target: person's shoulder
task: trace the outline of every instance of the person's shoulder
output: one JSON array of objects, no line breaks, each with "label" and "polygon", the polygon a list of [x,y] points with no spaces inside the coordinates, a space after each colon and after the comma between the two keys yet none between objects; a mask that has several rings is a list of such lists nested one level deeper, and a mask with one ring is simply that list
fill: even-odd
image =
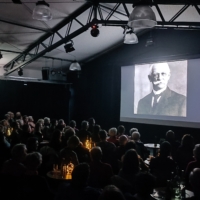
[{"label": "person's shoulder", "polygon": [[145,101],[149,99],[151,99],[152,95],[152,92],[148,94],[139,100],[139,102],[141,102]]},{"label": "person's shoulder", "polygon": [[170,89],[169,90],[171,94],[171,98],[172,97],[184,100],[186,99],[186,96],[185,96]]}]

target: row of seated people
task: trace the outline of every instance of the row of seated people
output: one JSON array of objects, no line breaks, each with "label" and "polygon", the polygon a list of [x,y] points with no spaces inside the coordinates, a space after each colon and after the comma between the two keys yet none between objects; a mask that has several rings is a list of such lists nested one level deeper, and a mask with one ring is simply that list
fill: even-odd
[{"label": "row of seated people", "polygon": [[[107,193],[109,189],[114,189],[115,199],[138,200],[149,200],[153,199],[151,196],[155,187],[157,187],[156,176],[154,176],[147,170],[142,169],[136,150],[132,149],[127,150],[123,156],[121,169],[119,171],[118,175],[113,175],[112,166],[106,163],[102,162],[102,152],[101,148],[97,146],[92,148],[90,152],[91,162],[87,163],[77,163],[72,173],[72,181],[60,184],[56,192],[52,192],[48,185],[48,181],[39,174],[39,168],[42,163],[42,155],[37,152],[27,154],[25,144],[16,144],[11,151],[12,158],[5,162],[1,171],[0,186],[0,194],[8,199],[29,199],[44,198],[60,200],[69,199],[95,199],[111,199],[113,198],[112,194]],[[195,167],[191,172],[189,177],[192,189],[195,196],[191,199],[199,199],[200,169]],[[164,154],[162,153],[166,151],[164,147],[169,147],[169,143],[165,142],[161,146],[160,156],[163,157],[162,159],[164,162]],[[117,189],[118,195],[115,193]]]},{"label": "row of seated people", "polygon": [[[91,161],[89,152],[84,146],[85,141],[86,137],[91,136],[96,137],[95,144],[101,148],[102,152],[102,161],[110,165],[114,174],[118,174],[119,175],[122,164],[121,161],[122,155],[129,149],[135,149],[140,156],[138,160],[139,160],[141,170],[145,171],[149,171],[156,175],[157,179],[157,185],[163,185],[169,177],[172,171],[175,171],[176,166],[176,162],[181,166],[178,161],[179,158],[180,164],[183,160],[184,166],[187,166],[190,161],[193,161],[187,168],[190,170],[186,170],[186,180],[188,180],[189,172],[195,167],[199,167],[199,150],[198,145],[195,146],[194,153],[194,158],[193,153],[194,141],[193,137],[189,135],[185,135],[182,140],[180,147],[178,147],[177,143],[174,139],[174,133],[170,131],[167,134],[167,140],[169,143],[165,142],[161,145],[161,149],[158,157],[151,160],[150,165],[150,169],[145,165],[142,159],[140,144],[142,144],[139,139],[140,135],[137,130],[133,130],[130,138],[122,133],[120,137],[117,137],[115,128],[110,129],[109,132],[110,137],[108,139],[106,131],[99,131],[95,136],[88,131],[88,122],[83,120],[82,127],[79,132],[76,128],[65,127],[65,135],[61,130],[57,129],[52,135],[49,145],[39,150],[43,157],[43,162],[39,170],[41,174],[45,175],[48,170],[52,170],[52,165],[56,163],[60,164],[64,156],[65,162],[68,162],[69,158],[74,160],[75,164],[85,162],[90,163]],[[118,182],[119,177],[112,178],[117,182]],[[27,139],[31,139],[33,135],[29,135]],[[9,146],[5,141],[6,141],[4,137],[2,137],[6,145]],[[186,167],[181,167],[181,169],[186,169]],[[96,125],[96,128],[101,126]],[[163,176],[164,173],[168,176]],[[127,178],[132,177],[128,175]],[[80,134],[85,132],[86,134]],[[133,139],[130,142],[129,139]],[[170,158],[170,154],[172,155]]]}]

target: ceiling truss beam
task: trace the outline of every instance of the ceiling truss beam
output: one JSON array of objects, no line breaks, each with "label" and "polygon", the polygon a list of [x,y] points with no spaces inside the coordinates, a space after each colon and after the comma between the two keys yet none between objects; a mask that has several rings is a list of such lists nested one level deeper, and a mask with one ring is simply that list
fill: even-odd
[{"label": "ceiling truss beam", "polygon": [[[30,63],[43,56],[47,53],[55,49],[61,45],[67,42],[76,37],[85,31],[86,31],[94,24],[101,24],[104,26],[119,26],[123,27],[127,26],[129,14],[126,4],[122,3],[124,10],[124,14],[121,10],[119,11],[118,9],[121,3],[117,3],[112,8],[102,5],[95,3],[94,5],[90,4],[86,4],[72,14],[67,18],[62,21],[62,22],[52,29],[52,33],[47,33],[34,43],[26,50],[14,59],[4,66],[4,68],[7,72],[3,75],[7,75],[13,72],[19,68],[23,68]],[[193,29],[200,30],[200,22],[181,22],[175,21],[190,5],[194,5],[198,13],[200,13],[200,11],[197,4],[185,4],[183,8],[176,13],[169,21],[165,21],[164,17],[158,5],[154,0],[154,4],[161,18],[161,21],[157,21],[158,26],[154,27],[159,29],[164,28],[171,28],[178,29],[176,28]],[[90,7],[86,24],[79,19],[78,18],[82,13],[87,11]],[[121,19],[114,20],[110,20],[111,16],[115,17],[114,14],[122,15],[127,17],[127,20],[119,20]],[[80,26],[78,29],[71,33],[71,27],[74,22],[77,22]],[[58,31],[65,26],[67,27],[66,33],[63,37]],[[109,10],[107,17],[103,21],[103,15],[99,14],[105,11],[101,8]],[[24,55],[29,55],[34,49],[36,53],[26,60],[24,59]],[[55,33],[59,35],[60,39],[59,41],[54,42],[54,37]],[[48,46],[44,41],[49,40]],[[98,11],[100,20],[98,19],[97,12]],[[41,45],[45,48],[40,49]]]}]

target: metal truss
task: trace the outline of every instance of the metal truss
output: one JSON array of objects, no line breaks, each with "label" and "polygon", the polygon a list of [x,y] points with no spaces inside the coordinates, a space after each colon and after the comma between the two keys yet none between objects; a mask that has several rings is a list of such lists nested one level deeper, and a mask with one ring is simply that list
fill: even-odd
[{"label": "metal truss", "polygon": [[[128,10],[127,5],[129,4],[138,5],[133,3],[137,1],[118,1],[111,7],[103,3],[109,2],[114,3],[111,1],[105,1],[107,0],[98,2],[97,4],[96,1],[90,1],[85,4],[53,28],[47,31],[43,36],[28,47],[25,51],[21,53],[15,58],[4,66],[5,71],[6,71],[4,75],[6,76],[15,71],[19,68],[23,68],[30,63],[43,56],[47,53],[55,49],[61,45],[67,42],[76,37],[82,33],[88,30],[92,25],[97,24],[101,24],[104,26],[120,26],[124,28],[127,26],[128,20],[130,14]],[[188,1],[175,1],[172,3],[169,2],[168,5],[180,4],[184,6],[168,21],[166,21],[164,16],[159,7],[160,4],[166,4],[162,0],[158,3],[147,0],[148,4],[155,7],[162,21],[157,21],[157,26],[154,28],[170,28],[179,29],[183,28],[185,29],[200,30],[200,22],[179,22],[175,20],[186,11],[189,6],[194,6],[198,14],[200,15],[200,10],[197,3],[196,4]],[[80,16],[84,13],[88,14],[87,21],[84,22]],[[79,26],[76,30],[72,32],[71,29],[73,23],[79,24]],[[66,31],[65,36],[58,32],[62,27],[66,27]],[[59,36],[60,40],[55,41],[55,35]],[[126,20],[121,20],[118,16],[126,17]],[[116,20],[111,20],[111,17],[115,17]],[[175,4],[174,2],[179,2]],[[31,28],[30,26],[26,28]]]}]

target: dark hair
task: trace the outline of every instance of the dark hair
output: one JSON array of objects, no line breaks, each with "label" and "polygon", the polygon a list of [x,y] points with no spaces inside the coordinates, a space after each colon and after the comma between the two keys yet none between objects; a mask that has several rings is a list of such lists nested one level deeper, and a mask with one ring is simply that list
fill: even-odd
[{"label": "dark hair", "polygon": [[69,126],[73,128],[77,127],[76,126],[76,121],[72,120],[69,122]]},{"label": "dark hair", "polygon": [[90,168],[88,164],[86,163],[80,163],[79,165],[75,166],[75,167],[72,173],[72,186],[77,187],[75,188],[79,187],[78,188],[84,187],[88,184],[87,183],[89,176],[90,172]]},{"label": "dark hair", "polygon": [[192,148],[194,147],[194,139],[191,135],[187,134],[185,134],[182,138],[181,144],[183,145],[181,146]]},{"label": "dark hair", "polygon": [[100,132],[99,130],[99,137],[101,140],[105,140],[107,136],[107,132],[105,130],[101,130]]},{"label": "dark hair", "polygon": [[151,194],[152,192],[153,194],[153,190],[155,186],[155,177],[151,174],[147,172],[141,172],[136,175],[135,185],[136,187],[136,193],[140,194],[140,196],[146,196]]},{"label": "dark hair", "polygon": [[100,161],[102,157],[102,151],[100,147],[93,147],[90,152],[91,158],[92,160],[96,161]]},{"label": "dark hair", "polygon": [[128,141],[125,145],[125,152],[131,149],[136,149],[136,145],[134,141],[132,140],[130,141]]},{"label": "dark hair", "polygon": [[122,171],[125,173],[138,173],[139,171],[139,161],[137,152],[133,149],[131,149],[127,151],[124,156],[122,164]]},{"label": "dark hair", "polygon": [[109,185],[105,187],[102,193],[99,198],[99,200],[125,200],[125,198],[123,194],[119,188],[118,188],[114,185]]},{"label": "dark hair", "polygon": [[94,134],[95,133],[99,133],[99,132],[101,129],[100,125],[98,125],[96,124],[93,129]]},{"label": "dark hair", "polygon": [[67,141],[68,146],[73,146],[71,147],[76,148],[80,143],[80,141],[78,137],[74,135],[75,136],[71,136],[68,140],[68,143]]},{"label": "dark hair", "polygon": [[165,157],[170,156],[171,150],[171,144],[169,142],[165,141],[161,144],[160,149],[160,156]]},{"label": "dark hair", "polygon": [[61,135],[61,131],[58,129],[54,130],[54,131],[52,135],[51,141],[56,141],[54,140],[58,141],[59,140]]},{"label": "dark hair", "polygon": [[119,134],[124,134],[125,131],[125,127],[122,125],[120,125],[120,127],[119,125],[117,129]]},{"label": "dark hair", "polygon": [[64,136],[64,141],[67,142],[69,138],[75,135],[75,133],[73,129],[71,128],[70,128],[66,130]]},{"label": "dark hair", "polygon": [[89,125],[94,125],[95,123],[95,119],[92,117],[88,119]]}]

